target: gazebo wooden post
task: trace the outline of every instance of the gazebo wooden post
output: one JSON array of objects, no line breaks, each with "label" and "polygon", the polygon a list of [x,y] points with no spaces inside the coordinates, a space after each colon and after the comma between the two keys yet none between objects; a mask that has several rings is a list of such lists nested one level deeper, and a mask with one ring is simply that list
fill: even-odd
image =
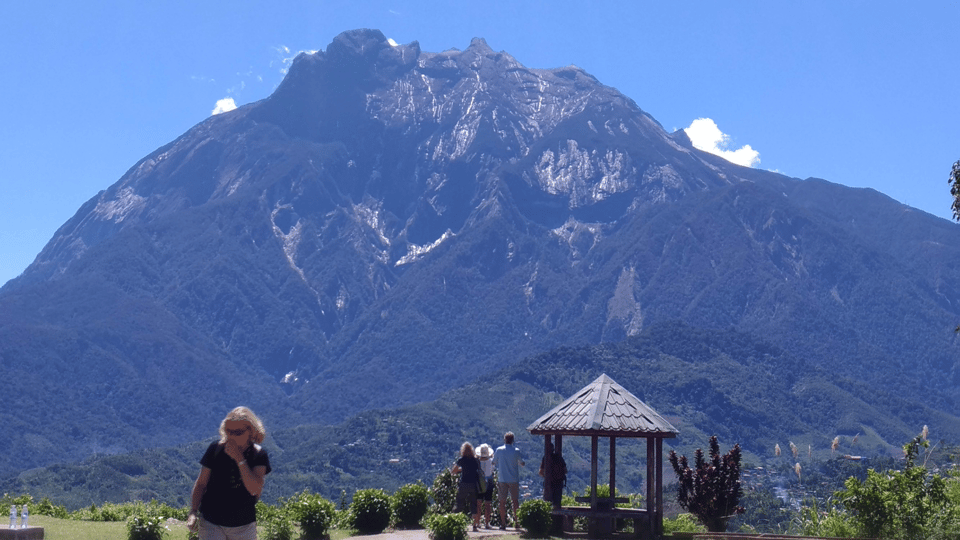
[{"label": "gazebo wooden post", "polygon": [[550,455],[551,447],[551,441],[552,437],[549,433],[544,436],[544,452],[542,464],[543,480],[543,492],[545,500],[551,501],[553,497],[548,497],[548,490],[551,489],[549,485],[550,483],[550,473],[552,465],[552,456]]},{"label": "gazebo wooden post", "polygon": [[[562,452],[562,435],[558,433],[554,435],[554,443],[553,448],[556,455],[563,461]],[[561,501],[561,502],[554,506],[559,509],[562,505],[563,490],[563,486],[561,484],[560,493],[558,497]],[[566,476],[564,482],[564,484],[566,480]]]},{"label": "gazebo wooden post", "polygon": [[655,457],[657,471],[656,492],[656,515],[655,538],[662,538],[663,534],[663,466],[662,462],[663,446],[663,439],[657,436],[656,441],[656,459]]},{"label": "gazebo wooden post", "polygon": [[647,511],[648,521],[647,525],[648,529],[648,538],[658,538],[655,532],[656,510],[657,504],[656,487],[662,482],[656,471],[660,468],[655,456],[654,438],[647,438],[647,478],[646,487]]},{"label": "gazebo wooden post", "polygon": [[597,488],[598,466],[598,436],[594,434],[591,438],[591,508],[595,510],[597,509]]},{"label": "gazebo wooden post", "polygon": [[609,474],[609,485],[610,497],[613,498],[616,496],[616,476],[615,472],[616,466],[616,438],[611,435],[609,445],[609,451],[610,455],[609,460],[609,465],[610,469]]},{"label": "gazebo wooden post", "polygon": [[[564,517],[559,515],[553,515],[553,532],[558,535],[562,536],[564,531]],[[556,455],[562,459],[562,435],[558,433],[554,435],[554,450]],[[553,506],[554,510],[562,509],[562,504],[563,488],[561,487],[561,492],[558,498],[562,501],[558,504]],[[571,529],[572,527],[572,517],[571,519]]]}]

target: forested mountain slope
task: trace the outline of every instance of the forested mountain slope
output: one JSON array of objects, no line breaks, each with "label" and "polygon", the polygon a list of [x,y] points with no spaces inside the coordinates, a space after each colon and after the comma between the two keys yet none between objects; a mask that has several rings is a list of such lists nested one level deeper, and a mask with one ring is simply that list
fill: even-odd
[{"label": "forested mountain slope", "polygon": [[[343,490],[349,498],[356,489],[382,488],[390,492],[404,484],[421,480],[429,485],[440,470],[451,465],[462,441],[499,445],[504,431],[513,430],[527,463],[522,482],[535,494],[541,487],[535,470],[543,449],[543,438],[529,436],[525,427],[604,372],[657,411],[681,430],[678,438],[666,440],[667,448],[691,456],[696,448],[706,448],[708,436],[717,434],[724,448],[740,443],[751,466],[792,467],[799,460],[810,475],[815,464],[845,454],[900,457],[900,446],[884,442],[907,440],[929,424],[932,438],[954,440],[960,437],[960,418],[923,406],[918,407],[895,394],[875,395],[876,389],[859,382],[838,377],[770,344],[734,330],[702,330],[677,322],[653,325],[621,342],[587,347],[562,348],[524,359],[497,372],[483,372],[475,382],[446,392],[434,401],[397,408],[366,411],[333,426],[307,424],[289,429],[270,430],[266,443],[273,466],[265,496],[270,502],[306,489],[338,502]],[[95,502],[157,499],[180,505],[187,504],[205,442],[185,446],[90,458],[83,463],[58,465],[0,480],[0,491],[48,497],[76,509]],[[646,449],[643,439],[617,439],[618,489],[642,494]],[[570,470],[569,489],[583,492],[590,482],[590,438],[564,437],[564,454]],[[606,467],[606,440],[601,443],[601,467]],[[791,442],[801,451],[799,457],[790,455]],[[840,437],[837,449],[832,448],[833,437]],[[779,443],[784,456],[773,455]]]}]

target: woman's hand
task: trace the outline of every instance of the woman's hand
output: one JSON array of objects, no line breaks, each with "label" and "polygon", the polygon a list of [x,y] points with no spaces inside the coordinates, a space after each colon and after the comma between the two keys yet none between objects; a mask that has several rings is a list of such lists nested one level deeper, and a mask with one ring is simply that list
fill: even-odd
[{"label": "woman's hand", "polygon": [[237,463],[244,460],[243,453],[239,446],[236,442],[231,439],[226,442],[224,451]]}]

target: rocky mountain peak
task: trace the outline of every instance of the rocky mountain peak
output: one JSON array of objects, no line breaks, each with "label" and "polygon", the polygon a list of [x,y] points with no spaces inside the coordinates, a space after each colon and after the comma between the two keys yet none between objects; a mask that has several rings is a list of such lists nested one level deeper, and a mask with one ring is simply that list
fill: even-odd
[{"label": "rocky mountain peak", "polygon": [[386,257],[392,264],[462,228],[474,212],[490,207],[489,196],[513,202],[497,215],[519,212],[519,217],[549,228],[578,227],[577,223],[612,223],[631,211],[731,181],[731,177],[675,141],[634,102],[575,66],[546,70],[526,68],[506,52],[494,52],[482,38],[475,38],[466,50],[422,54],[418,44],[396,45],[377,30],[354,30],[340,34],[322,51],[299,55],[277,91],[266,99],[205,121],[175,141],[147,157],[70,221],[37,261],[38,275],[55,276],[86,250],[125,228],[152,219],[239,195],[265,201],[269,215],[295,216],[298,221],[276,228],[285,235],[277,240],[289,244],[291,227],[311,223],[322,228],[330,210],[350,213],[374,200],[375,237],[385,239],[376,258]]},{"label": "rocky mountain peak", "polygon": [[[329,73],[345,79],[344,86],[357,84],[363,85],[395,79],[401,72],[415,65],[420,52],[417,41],[407,45],[397,45],[386,38],[380,30],[361,29],[341,33],[328,45],[325,51],[301,55],[305,57],[315,57],[316,61],[322,62],[324,69]],[[296,78],[304,67],[302,61],[291,66],[290,73]]]}]

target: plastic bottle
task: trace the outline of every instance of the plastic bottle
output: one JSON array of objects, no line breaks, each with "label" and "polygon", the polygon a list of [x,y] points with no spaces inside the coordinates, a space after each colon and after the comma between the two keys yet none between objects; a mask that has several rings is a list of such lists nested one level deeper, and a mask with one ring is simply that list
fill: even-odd
[{"label": "plastic bottle", "polygon": [[9,528],[12,529],[16,528],[17,522],[17,509],[16,505],[11,505],[10,510],[10,524]]},{"label": "plastic bottle", "polygon": [[21,516],[21,528],[28,528],[28,520],[29,514],[28,507],[25,503],[22,507]]}]

